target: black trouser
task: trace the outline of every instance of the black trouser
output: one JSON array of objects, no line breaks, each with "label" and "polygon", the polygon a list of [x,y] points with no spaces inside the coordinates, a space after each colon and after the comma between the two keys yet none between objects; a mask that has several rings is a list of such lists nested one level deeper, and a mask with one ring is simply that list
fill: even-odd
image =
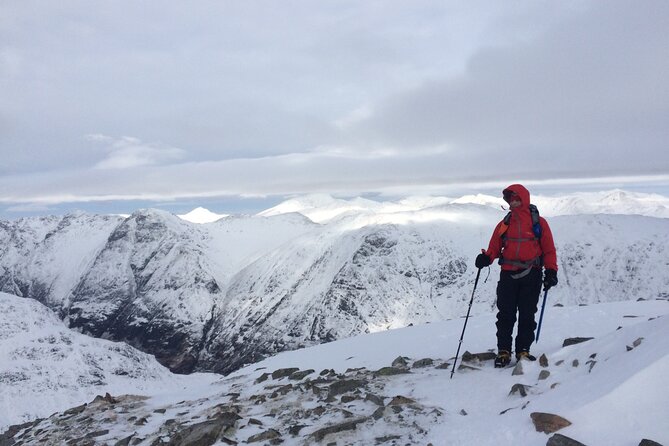
[{"label": "black trouser", "polygon": [[516,313],[518,313],[518,329],[515,341],[515,352],[528,351],[535,338],[534,331],[536,327],[535,316],[542,284],[542,270],[534,268],[524,277],[515,279],[511,276],[518,273],[502,270],[497,287],[497,304],[498,310],[496,322],[498,350],[505,350],[511,352],[513,328],[516,321]]}]

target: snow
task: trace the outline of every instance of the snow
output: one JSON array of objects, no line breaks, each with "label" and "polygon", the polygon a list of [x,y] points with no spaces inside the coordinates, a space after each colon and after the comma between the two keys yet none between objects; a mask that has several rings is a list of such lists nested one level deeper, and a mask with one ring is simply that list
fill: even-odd
[{"label": "snow", "polygon": [[[512,368],[494,369],[490,362],[479,365],[479,371],[458,370],[450,380],[451,369],[417,368],[409,374],[379,379],[386,380],[386,398],[401,395],[412,399],[428,410],[438,409],[444,414],[439,423],[427,424],[424,417],[414,420],[427,431],[424,443],[451,445],[544,445],[550,436],[534,430],[529,414],[536,411],[558,414],[573,423],[559,432],[588,445],[626,446],[638,444],[643,437],[665,444],[669,443],[669,388],[666,384],[669,364],[669,302],[664,300],[605,303],[583,306],[547,308],[541,341],[532,347],[534,354],[548,356],[550,377],[542,381],[537,378],[542,368],[538,363],[525,363],[523,376],[512,376]],[[0,302],[5,309],[0,320],[0,342],[2,407],[0,413],[0,431],[7,425],[90,401],[97,394],[137,393],[148,396],[146,413],[158,408],[168,408],[164,415],[151,418],[147,425],[130,427],[141,436],[149,434],[178,412],[193,410],[205,403],[214,406],[228,392],[241,389],[244,396],[259,394],[265,385],[254,382],[261,373],[288,367],[319,370],[332,369],[341,373],[351,368],[365,367],[372,370],[387,366],[399,355],[415,360],[430,357],[437,362],[449,360],[455,354],[464,318],[358,336],[296,351],[282,353],[242,369],[226,377],[203,374],[188,376],[172,375],[145,355],[135,351],[131,356],[120,354],[116,344],[86,337],[69,331],[37,302],[0,293]],[[481,352],[494,348],[494,315],[488,314],[469,318],[461,351]],[[353,444],[366,444],[376,437],[400,433],[373,426],[357,429],[345,437]],[[89,358],[98,359],[98,371],[105,384],[82,384],[81,375],[91,368]],[[563,339],[574,336],[595,337],[590,341],[562,348]],[[515,383],[528,384],[528,398],[508,394]],[[306,408],[297,397],[289,395],[286,403]],[[122,365],[131,375],[115,375],[109,372]],[[304,440],[286,437],[284,445],[299,445]],[[24,374],[25,381],[6,381],[9,376],[18,376]],[[257,406],[255,415],[261,418],[267,409]],[[16,356],[31,349],[41,354]],[[124,426],[118,426],[118,436],[125,435]],[[592,368],[587,362],[593,358],[596,362]]]},{"label": "snow", "polygon": [[175,375],[156,361],[153,357],[124,344],[89,337],[68,329],[56,315],[37,301],[0,293],[0,396],[0,432],[10,425],[24,422],[91,401],[97,394],[145,394],[158,393],[167,388],[182,388],[200,381],[212,382],[220,378],[214,374]]},{"label": "snow", "polygon": [[193,223],[202,224],[214,222],[228,216],[228,214],[217,214],[210,211],[202,207],[198,207],[185,214],[177,215],[182,219]]},{"label": "snow", "polygon": [[[438,444],[515,445],[544,445],[549,436],[535,431],[529,416],[534,411],[555,413],[574,423],[559,432],[588,445],[636,445],[644,437],[665,444],[669,443],[669,387],[665,384],[669,371],[669,301],[652,301],[607,303],[585,306],[547,308],[541,341],[532,348],[534,355],[545,354],[549,357],[551,376],[543,382],[537,379],[541,367],[536,363],[527,363],[524,376],[511,376],[511,369],[494,369],[489,362],[479,371],[459,371],[449,380],[450,369],[404,375],[396,380],[393,393],[417,400],[424,406],[438,408],[447,414],[444,423],[430,427],[429,441]],[[390,365],[396,357],[447,359],[455,354],[464,319],[422,325],[355,337],[296,351],[282,353],[233,373],[230,378],[251,378],[260,374],[257,370],[269,371],[289,367],[328,369],[342,372],[349,368],[365,367],[372,370]],[[483,315],[469,319],[461,351],[482,352],[495,348],[494,315]],[[529,399],[507,395],[516,382],[531,385]],[[591,341],[562,348],[562,340],[574,336],[595,337]],[[586,362],[594,353],[597,362],[589,373]],[[626,351],[639,337],[644,339],[638,347]],[[571,365],[574,359],[580,360],[578,368]],[[565,360],[560,366],[554,365],[558,360]]]}]

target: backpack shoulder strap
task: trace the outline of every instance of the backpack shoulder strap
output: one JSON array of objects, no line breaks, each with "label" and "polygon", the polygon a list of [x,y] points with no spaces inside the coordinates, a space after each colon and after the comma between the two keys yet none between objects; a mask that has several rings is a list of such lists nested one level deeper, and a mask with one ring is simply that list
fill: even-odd
[{"label": "backpack shoulder strap", "polygon": [[540,217],[538,209],[534,204],[529,204],[529,208],[532,220],[533,231],[537,239],[541,238],[542,232],[541,230]]}]

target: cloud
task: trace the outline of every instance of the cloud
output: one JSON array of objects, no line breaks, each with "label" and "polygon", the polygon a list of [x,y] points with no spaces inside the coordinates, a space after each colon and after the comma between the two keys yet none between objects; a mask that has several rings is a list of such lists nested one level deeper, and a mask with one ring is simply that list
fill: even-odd
[{"label": "cloud", "polygon": [[648,2],[641,6],[627,2],[593,2],[590,7],[567,16],[531,39],[518,43],[481,48],[470,58],[466,70],[459,77],[436,79],[411,89],[391,95],[374,105],[374,112],[348,126],[350,140],[362,148],[384,144],[410,151],[415,147],[447,144],[466,155],[471,161],[469,169],[474,172],[480,165],[494,159],[500,169],[548,172],[553,169],[567,172],[589,168],[594,175],[618,169],[653,170],[659,161],[669,166],[669,153],[664,148],[669,137],[669,85],[666,81],[669,65],[665,50],[669,45],[669,35],[666,31],[669,6],[666,2]]},{"label": "cloud", "polygon": [[181,149],[164,145],[159,143],[144,143],[139,138],[129,137],[115,138],[100,134],[90,134],[85,137],[87,140],[104,144],[108,154],[104,159],[95,164],[94,169],[124,169],[161,164],[170,162],[184,158],[188,152]]},{"label": "cloud", "polygon": [[7,202],[35,201],[58,202],[83,200],[248,195],[436,189],[455,184],[487,184],[509,180],[546,181],[664,175],[669,165],[669,110],[667,1],[542,1],[516,3],[382,0],[329,2],[289,1],[290,5],[258,2],[166,2],[155,8],[126,1],[108,3],[101,13],[79,0],[64,5],[13,2],[0,13],[0,36],[0,200]]}]

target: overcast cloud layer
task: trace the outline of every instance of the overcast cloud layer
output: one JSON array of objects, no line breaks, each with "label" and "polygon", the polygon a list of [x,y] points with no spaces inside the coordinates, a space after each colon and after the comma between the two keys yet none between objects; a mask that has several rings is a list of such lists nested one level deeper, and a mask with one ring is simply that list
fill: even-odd
[{"label": "overcast cloud layer", "polygon": [[484,184],[520,180],[560,183],[566,179],[622,176],[665,186],[669,183],[669,3],[665,1],[460,2],[426,1],[235,1],[154,2],[24,1],[3,2],[0,8],[0,202],[13,209],[26,205],[108,200],[259,196],[319,192],[355,194],[420,189],[431,191],[457,183]]}]

